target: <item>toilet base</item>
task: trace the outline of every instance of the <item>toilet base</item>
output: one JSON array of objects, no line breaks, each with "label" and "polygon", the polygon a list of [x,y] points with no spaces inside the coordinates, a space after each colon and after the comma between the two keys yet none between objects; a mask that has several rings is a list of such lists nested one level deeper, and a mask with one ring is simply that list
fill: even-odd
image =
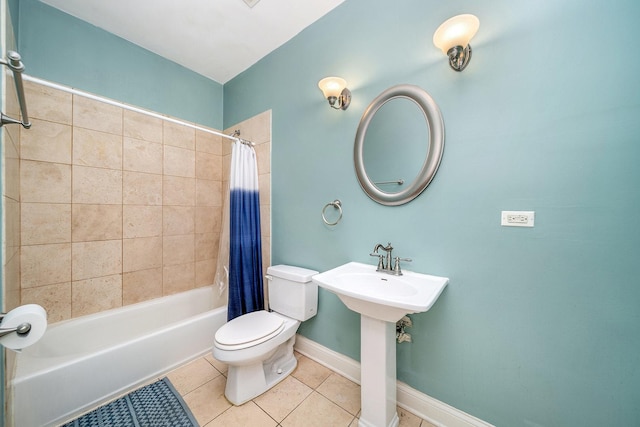
[{"label": "toilet base", "polygon": [[270,389],[288,376],[297,367],[297,360],[293,353],[293,348],[295,341],[295,335],[284,343],[277,347],[273,354],[266,360],[240,366],[233,366],[229,365],[228,370],[225,392],[226,398],[234,405],[240,405],[256,397]]}]

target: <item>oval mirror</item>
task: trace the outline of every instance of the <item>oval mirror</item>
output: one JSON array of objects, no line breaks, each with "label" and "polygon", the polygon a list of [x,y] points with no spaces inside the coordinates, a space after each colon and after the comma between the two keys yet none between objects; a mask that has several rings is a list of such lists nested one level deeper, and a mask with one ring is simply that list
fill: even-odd
[{"label": "oval mirror", "polygon": [[364,112],[357,130],[354,147],[354,160],[357,178],[365,193],[376,202],[391,206],[399,205],[409,202],[419,195],[431,182],[438,168],[442,157],[444,145],[444,123],[438,106],[428,93],[418,86],[410,85],[397,85],[386,90],[376,97]]}]

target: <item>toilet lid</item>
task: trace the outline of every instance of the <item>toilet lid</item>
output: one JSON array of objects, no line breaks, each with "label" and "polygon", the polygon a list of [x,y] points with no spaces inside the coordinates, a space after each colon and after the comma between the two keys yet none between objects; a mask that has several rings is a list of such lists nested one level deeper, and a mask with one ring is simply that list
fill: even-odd
[{"label": "toilet lid", "polygon": [[224,348],[234,347],[235,349],[244,348],[259,344],[280,333],[284,326],[284,320],[280,317],[266,311],[262,310],[246,314],[233,319],[218,329],[215,335],[215,340],[219,347]]}]

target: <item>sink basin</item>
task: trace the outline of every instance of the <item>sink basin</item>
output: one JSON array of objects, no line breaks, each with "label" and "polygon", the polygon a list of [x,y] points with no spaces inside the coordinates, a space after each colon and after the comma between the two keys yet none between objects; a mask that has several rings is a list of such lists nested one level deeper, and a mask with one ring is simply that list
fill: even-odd
[{"label": "sink basin", "polygon": [[405,314],[423,312],[430,309],[448,283],[448,278],[417,273],[409,271],[404,271],[402,276],[396,276],[381,272],[376,272],[376,266],[355,262],[351,262],[314,276],[312,280],[322,287],[336,294],[348,308],[365,316],[389,322],[398,322]]}]

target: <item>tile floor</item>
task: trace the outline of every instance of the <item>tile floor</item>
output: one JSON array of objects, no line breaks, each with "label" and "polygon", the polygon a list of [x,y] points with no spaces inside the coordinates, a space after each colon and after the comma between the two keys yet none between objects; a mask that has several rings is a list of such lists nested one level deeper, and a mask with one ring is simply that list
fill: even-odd
[{"label": "tile floor", "polygon": [[[293,373],[276,386],[262,395],[240,406],[234,406],[224,398],[226,367],[209,355],[198,359],[171,372],[167,375],[176,389],[181,394],[202,427],[242,427],[249,426],[272,427],[321,427],[332,426],[357,427],[360,410],[360,386],[312,360],[296,352],[298,365]],[[434,427],[432,424],[398,407],[398,413],[401,427]]]}]

